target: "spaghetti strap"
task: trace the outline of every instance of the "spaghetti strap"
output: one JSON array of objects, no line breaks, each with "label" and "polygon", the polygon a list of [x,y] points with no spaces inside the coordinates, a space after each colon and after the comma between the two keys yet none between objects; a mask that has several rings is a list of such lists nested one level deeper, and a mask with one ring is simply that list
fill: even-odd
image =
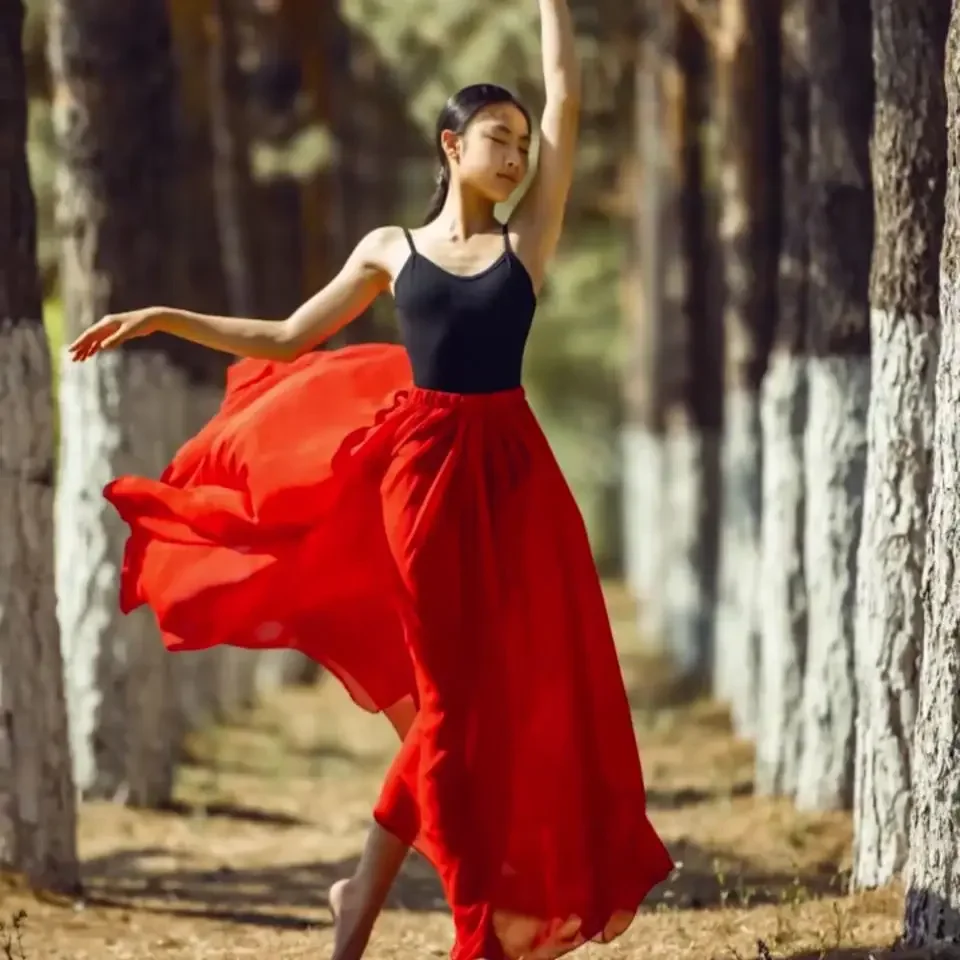
[{"label": "spaghetti strap", "polygon": [[502,225],[502,231],[504,239],[505,249],[506,253],[513,253],[509,233],[509,223],[505,221]]},{"label": "spaghetti strap", "polygon": [[403,232],[409,246],[412,254],[416,254],[417,250],[414,244],[411,232],[404,226]]}]

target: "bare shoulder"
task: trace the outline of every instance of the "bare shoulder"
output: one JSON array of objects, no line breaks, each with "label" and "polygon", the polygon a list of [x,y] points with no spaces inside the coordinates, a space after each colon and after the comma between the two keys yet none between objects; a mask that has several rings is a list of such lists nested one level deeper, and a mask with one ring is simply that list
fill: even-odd
[{"label": "bare shoulder", "polygon": [[403,260],[408,247],[402,226],[387,225],[376,228],[365,235],[356,246],[353,256],[367,267],[381,272],[389,279],[395,274],[398,262]]}]

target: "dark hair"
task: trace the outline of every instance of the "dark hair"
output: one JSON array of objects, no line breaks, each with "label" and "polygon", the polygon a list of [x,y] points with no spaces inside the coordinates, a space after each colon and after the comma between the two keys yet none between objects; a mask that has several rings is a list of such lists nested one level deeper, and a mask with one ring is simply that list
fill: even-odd
[{"label": "dark hair", "polygon": [[476,115],[485,107],[501,104],[510,104],[520,110],[532,130],[532,125],[529,112],[510,91],[497,85],[484,83],[467,86],[450,97],[441,111],[436,124],[435,137],[435,147],[439,163],[434,193],[429,202],[424,224],[432,222],[441,212],[449,191],[450,177],[449,161],[443,149],[442,132],[449,130],[457,134],[463,134]]}]

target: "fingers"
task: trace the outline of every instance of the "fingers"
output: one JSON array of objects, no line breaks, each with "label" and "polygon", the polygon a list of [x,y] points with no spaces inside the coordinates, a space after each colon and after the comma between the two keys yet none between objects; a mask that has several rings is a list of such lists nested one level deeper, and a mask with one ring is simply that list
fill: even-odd
[{"label": "fingers", "polygon": [[108,326],[97,324],[85,331],[68,348],[72,361],[77,362],[86,360],[105,349],[117,346],[126,339],[125,332],[122,326],[112,325]]}]

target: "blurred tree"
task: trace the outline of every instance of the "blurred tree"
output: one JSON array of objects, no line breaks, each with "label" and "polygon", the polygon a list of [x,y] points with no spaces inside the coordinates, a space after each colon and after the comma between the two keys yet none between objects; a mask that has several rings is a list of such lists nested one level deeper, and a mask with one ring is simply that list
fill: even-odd
[{"label": "blurred tree", "polygon": [[213,180],[219,238],[229,309],[234,316],[256,317],[260,301],[253,248],[253,181],[250,163],[251,139],[243,78],[240,67],[240,0],[212,0],[208,25],[210,41],[209,54],[213,156]]},{"label": "blurred tree", "polygon": [[805,0],[784,0],[781,24],[781,235],[778,288],[779,300],[771,355],[761,394],[762,434],[762,513],[760,559],[762,589],[758,590],[761,645],[759,695],[761,722],[757,732],[757,791],[769,795],[792,795],[796,791],[801,751],[801,712],[807,638],[807,600],[803,565],[805,497],[804,466],[804,433],[806,422],[806,343],[808,290],[809,83],[809,58]]},{"label": "blurred tree", "polygon": [[719,311],[712,309],[711,214],[707,196],[706,128],[709,115],[709,34],[684,6],[674,7],[671,47],[664,80],[670,145],[667,178],[670,225],[661,240],[667,258],[662,321],[670,344],[666,352],[664,377],[675,384],[666,391],[672,404],[667,417],[666,514],[673,518],[665,527],[667,550],[663,584],[666,606],[665,638],[667,648],[682,677],[698,687],[708,686],[713,653],[719,535],[720,451],[723,399],[723,345]]},{"label": "blurred tree", "polygon": [[809,403],[805,448],[807,502],[804,564],[808,587],[809,628],[803,711],[803,746],[796,802],[804,809],[847,807],[852,803],[856,696],[854,670],[854,636],[857,550],[860,540],[866,459],[866,429],[870,384],[869,276],[874,234],[869,149],[874,97],[870,0],[810,0],[808,15],[811,84],[810,181],[810,282],[808,293],[810,358],[808,365]]},{"label": "blurred tree", "polygon": [[[106,482],[123,473],[158,475],[183,437],[188,399],[185,370],[194,347],[157,337],[83,364],[63,363],[60,368],[60,474],[57,489],[57,598],[65,663],[75,775],[78,788],[86,793],[123,798],[136,805],[158,805],[170,799],[181,731],[171,663],[158,637],[152,615],[144,608],[124,619],[117,608],[116,587],[127,529],[100,494]],[[61,279],[67,340],[103,315],[153,303],[180,302],[187,284],[177,236],[180,157],[177,140],[175,76],[166,10],[162,0],[118,4],[110,0],[50,0],[49,36],[55,122],[60,158],[57,218],[62,240]]]},{"label": "blurred tree", "polygon": [[[344,254],[366,233],[383,224],[409,220],[414,215],[406,195],[404,179],[410,159],[425,154],[428,145],[420,130],[411,124],[407,106],[390,67],[368,35],[347,21],[339,20],[332,31],[331,63],[336,86],[343,93],[332,99],[332,123],[336,153],[332,191],[338,202],[332,212],[340,229]],[[395,338],[391,303],[382,297],[361,317],[344,330],[334,343],[338,344]]]},{"label": "blurred tree", "polygon": [[[213,147],[211,111],[211,84],[209,63],[210,31],[209,0],[167,0],[177,73],[184,161],[181,165],[186,207],[181,237],[188,249],[188,299],[183,306],[205,312],[221,313],[229,310],[217,218],[213,176]],[[222,371],[213,370],[214,379],[222,378]]]},{"label": "blurred tree", "polygon": [[[957,294],[960,287],[960,2],[952,3],[943,77],[948,111],[945,216],[939,274],[941,321],[939,358],[935,388],[932,471],[928,504],[923,591],[924,618],[922,655],[919,659],[919,690],[910,776],[911,806],[908,861],[904,875],[907,889],[904,938],[909,945],[925,945],[960,942],[960,846],[957,842],[957,825],[960,821],[960,766],[957,762],[957,745],[960,740],[960,714],[957,709],[960,686],[960,643],[957,608],[958,531],[960,527],[960,407],[960,301]],[[925,373],[918,368],[913,375],[920,379]],[[907,238],[917,241],[912,226]],[[904,247],[905,258],[914,252]]]},{"label": "blurred tree", "polygon": [[622,292],[627,346],[623,371],[625,417],[622,434],[625,558],[627,579],[638,605],[640,633],[652,645],[665,641],[666,598],[660,581],[666,564],[665,526],[661,523],[667,486],[665,445],[667,390],[664,296],[665,253],[662,237],[670,222],[669,195],[665,188],[667,164],[666,123],[663,94],[664,64],[670,40],[670,22],[661,6],[652,8],[650,24],[639,42],[640,52],[636,60],[635,134],[637,155],[632,168],[636,213]]},{"label": "blurred tree", "polygon": [[[291,314],[308,295],[306,275],[317,248],[312,222],[324,213],[324,205],[308,204],[306,192],[325,177],[322,163],[315,162],[309,170],[298,171],[289,159],[290,146],[304,133],[312,118],[307,114],[307,80],[325,68],[323,54],[317,47],[322,19],[331,5],[327,4],[299,25],[286,12],[303,5],[302,0],[247,0],[243,5],[247,34],[240,54],[252,155],[255,225],[250,244],[254,247],[261,288],[259,315],[281,319]],[[301,65],[300,47],[312,46],[312,57]],[[314,206],[320,206],[318,214],[310,215]],[[322,259],[329,253],[320,245]]]},{"label": "blurred tree", "polygon": [[873,0],[873,49],[876,89],[876,112],[871,154],[876,225],[870,289],[872,374],[863,529],[858,560],[856,647],[857,697],[857,743],[854,794],[854,884],[862,888],[884,885],[899,875],[906,862],[909,836],[913,733],[916,714],[917,670],[923,647],[923,568],[933,439],[934,391],[939,343],[939,264],[943,231],[947,157],[944,59],[950,12],[943,0],[916,0],[907,6],[894,0]]},{"label": "blurred tree", "polygon": [[716,43],[718,90],[718,136],[720,143],[720,239],[723,259],[726,390],[724,405],[723,484],[720,579],[716,651],[715,692],[730,702],[735,725],[740,735],[755,735],[759,676],[758,585],[761,518],[761,452],[760,387],[767,365],[776,312],[776,285],[779,242],[779,0],[720,0]]},{"label": "blurred tree", "polygon": [[24,17],[23,3],[18,0],[0,6],[0,327],[0,546],[0,863],[23,873],[34,887],[71,893],[79,891],[80,877],[76,840],[76,813],[54,584],[53,484],[55,448],[51,364],[42,321],[40,283],[36,260],[36,215],[26,159],[27,91],[21,40]]}]

